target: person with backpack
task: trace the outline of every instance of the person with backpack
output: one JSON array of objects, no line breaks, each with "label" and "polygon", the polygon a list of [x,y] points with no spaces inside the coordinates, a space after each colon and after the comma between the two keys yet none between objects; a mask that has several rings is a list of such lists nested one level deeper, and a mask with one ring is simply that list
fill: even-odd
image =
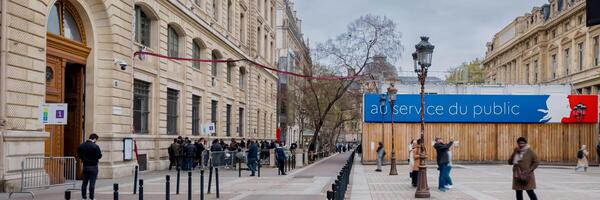
[{"label": "person with backpack", "polygon": [[577,166],[575,169],[575,171],[579,172],[584,171],[582,172],[587,172],[587,169],[589,165],[588,160],[589,153],[586,145],[581,145],[580,149],[577,151],[577,155],[578,161]]},{"label": "person with backpack", "polygon": [[258,146],[254,141],[250,140],[248,141],[249,149],[248,147],[247,164],[248,168],[251,172],[251,175],[249,176],[255,176],[256,168],[257,170],[258,158]]},{"label": "person with backpack", "polygon": [[195,155],[196,151],[196,149],[195,145],[191,143],[191,140],[186,140],[184,147],[184,163],[183,170],[187,171],[192,170],[193,166],[193,159]]},{"label": "person with backpack", "polygon": [[281,175],[287,175],[285,172],[284,167],[284,163],[286,156],[284,150],[280,144],[278,143],[276,143],[275,154],[277,165],[277,166],[279,169]]}]

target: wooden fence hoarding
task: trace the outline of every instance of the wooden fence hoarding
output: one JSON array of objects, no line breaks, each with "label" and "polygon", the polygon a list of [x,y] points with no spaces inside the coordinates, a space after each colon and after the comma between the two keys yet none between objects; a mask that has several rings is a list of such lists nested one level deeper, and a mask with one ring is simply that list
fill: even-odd
[{"label": "wooden fence hoarding", "polygon": [[[427,146],[428,160],[435,160],[436,153],[432,146],[435,136],[441,136],[446,143],[452,138],[460,143],[452,148],[453,161],[458,162],[487,163],[506,163],[516,145],[516,138],[523,136],[527,139],[531,147],[537,154],[541,162],[545,163],[566,164],[575,164],[577,160],[576,155],[580,145],[584,144],[588,146],[590,164],[595,163],[597,157],[595,147],[598,141],[598,124],[562,124],[558,123],[532,124],[452,123],[427,123],[425,129],[425,142]],[[376,151],[378,142],[383,141],[387,154],[385,158],[386,162],[390,160],[392,139],[391,128],[391,123],[385,123],[383,129],[384,134],[382,136],[382,123],[364,123],[362,136],[363,158],[363,163],[374,163],[376,159]],[[394,123],[396,160],[400,163],[408,160],[408,145],[411,139],[419,139],[420,123]]]}]

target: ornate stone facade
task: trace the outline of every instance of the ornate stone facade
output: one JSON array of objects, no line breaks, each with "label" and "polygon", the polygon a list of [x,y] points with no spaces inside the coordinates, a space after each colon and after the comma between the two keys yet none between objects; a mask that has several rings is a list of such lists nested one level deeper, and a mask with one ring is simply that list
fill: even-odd
[{"label": "ornate stone facade", "polygon": [[495,35],[492,41],[487,44],[487,50],[485,60],[483,61],[486,83],[505,84],[572,84],[575,93],[586,94],[597,94],[600,87],[599,69],[600,65],[600,55],[599,44],[600,26],[585,27],[585,0],[549,0],[549,4],[533,8],[531,12],[519,17]]},{"label": "ornate stone facade", "polygon": [[[113,1],[91,0],[42,0],[20,1],[1,0],[0,111],[0,190],[8,191],[17,188],[21,160],[27,156],[48,156],[50,147],[60,149],[52,156],[71,156],[74,146],[67,143],[79,143],[91,133],[99,133],[103,157],[100,163],[100,178],[110,178],[130,175],[137,161],[123,161],[123,138],[133,137],[136,141],[139,155],[145,156],[148,170],[165,169],[168,165],[167,148],[176,136],[195,138],[207,137],[197,130],[199,125],[215,121],[217,133],[209,138],[236,138],[275,139],[277,75],[247,62],[238,62],[232,66],[222,63],[212,66],[208,63],[195,64],[191,62],[156,58],[151,56],[134,57],[133,53],[140,50],[179,57],[210,59],[251,59],[273,68],[276,62],[275,49],[275,0],[117,0]],[[49,134],[50,127],[42,125],[38,118],[38,106],[48,101],[49,89],[53,87],[46,77],[51,56],[57,59],[56,67],[63,69],[64,81],[55,81],[62,84],[62,97],[55,102],[81,106],[79,129],[72,130],[72,126],[58,127],[64,133],[75,134],[79,140],[71,141],[70,137]],[[73,69],[82,71],[81,93],[69,92],[70,83],[61,83],[74,76]],[[145,127],[142,132],[131,134],[135,123]],[[81,95],[79,101],[71,102],[70,93]],[[50,136],[64,139],[49,145]],[[129,64],[123,71],[117,63]],[[136,113],[147,117],[141,123]]]}]

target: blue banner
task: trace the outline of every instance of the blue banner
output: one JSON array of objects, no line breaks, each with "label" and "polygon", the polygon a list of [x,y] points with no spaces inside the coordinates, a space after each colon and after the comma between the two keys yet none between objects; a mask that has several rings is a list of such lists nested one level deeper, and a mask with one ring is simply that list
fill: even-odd
[{"label": "blue banner", "polygon": [[[552,117],[548,104],[550,95],[464,95],[430,94],[425,96],[424,118],[425,122],[436,123],[539,123],[556,122],[560,123],[560,119],[552,119],[557,117]],[[396,123],[416,123],[420,122],[421,98],[419,94],[399,94],[396,98],[395,104],[392,108],[388,99],[384,97],[385,102],[385,106],[381,106],[382,94],[364,94],[363,104],[364,122],[371,123],[392,122],[392,117],[391,112],[393,109],[393,121]],[[565,95],[565,103],[568,107],[568,103]]]}]

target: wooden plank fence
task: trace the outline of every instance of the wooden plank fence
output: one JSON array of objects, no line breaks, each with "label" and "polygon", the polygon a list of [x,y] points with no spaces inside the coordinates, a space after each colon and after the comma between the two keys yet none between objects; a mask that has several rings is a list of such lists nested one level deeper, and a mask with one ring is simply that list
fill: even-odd
[{"label": "wooden plank fence", "polygon": [[[452,148],[453,157],[454,161],[490,163],[495,162],[506,162],[516,145],[516,139],[522,136],[526,137],[531,147],[537,154],[542,162],[546,163],[567,164],[576,164],[576,153],[580,145],[586,144],[590,153],[590,163],[595,163],[596,157],[595,147],[598,141],[598,125],[594,124],[503,124],[467,123],[463,124],[451,123],[431,123],[426,125],[425,141],[427,145],[428,159],[434,160],[436,155],[432,145],[435,136],[441,136],[446,143],[452,138],[460,143]],[[375,162],[377,145],[378,141],[383,141],[387,154],[385,160],[389,161],[391,154],[391,146],[392,138],[391,129],[392,125],[388,122],[383,125],[383,136],[381,123],[364,123],[362,141],[364,162],[369,163]],[[411,139],[419,139],[420,123],[403,123],[394,125],[396,158],[400,162],[405,162],[408,158],[408,145]]]}]

